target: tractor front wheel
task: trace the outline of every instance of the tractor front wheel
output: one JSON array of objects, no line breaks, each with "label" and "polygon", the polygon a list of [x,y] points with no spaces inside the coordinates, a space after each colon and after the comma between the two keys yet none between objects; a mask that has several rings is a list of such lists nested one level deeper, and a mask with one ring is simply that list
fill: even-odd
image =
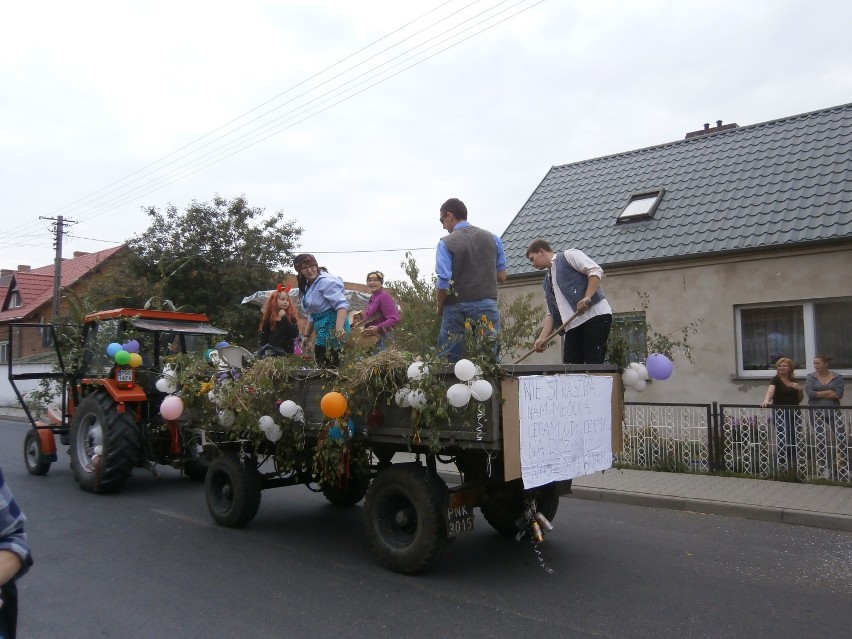
[{"label": "tractor front wheel", "polygon": [[39,476],[47,474],[51,466],[51,461],[47,460],[44,455],[41,442],[38,431],[32,429],[27,432],[24,442],[24,458],[26,467],[29,474]]}]

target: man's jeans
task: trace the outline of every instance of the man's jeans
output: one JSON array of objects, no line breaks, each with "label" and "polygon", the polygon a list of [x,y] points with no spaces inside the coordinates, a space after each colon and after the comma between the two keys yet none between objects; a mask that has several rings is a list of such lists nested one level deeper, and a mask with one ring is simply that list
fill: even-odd
[{"label": "man's jeans", "polygon": [[441,327],[438,342],[438,348],[441,355],[446,356],[450,362],[456,362],[462,357],[465,320],[469,319],[473,323],[479,321],[483,315],[493,324],[495,333],[499,333],[499,317],[496,300],[486,299],[444,305]]}]

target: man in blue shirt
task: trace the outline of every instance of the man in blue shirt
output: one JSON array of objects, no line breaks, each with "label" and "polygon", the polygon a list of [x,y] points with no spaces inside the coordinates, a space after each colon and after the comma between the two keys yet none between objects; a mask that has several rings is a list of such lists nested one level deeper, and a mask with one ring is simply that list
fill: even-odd
[{"label": "man in blue shirt", "polygon": [[18,507],[11,492],[6,484],[0,468],[0,598],[0,636],[4,639],[14,639],[16,633],[17,611],[17,591],[14,581],[26,572],[32,563],[31,553],[24,530],[25,517]]},{"label": "man in blue shirt", "polygon": [[436,256],[437,292],[437,312],[442,318],[437,348],[452,362],[458,361],[462,356],[464,327],[466,318],[476,322],[483,316],[494,325],[495,336],[499,329],[499,317],[497,307],[497,285],[506,282],[506,263],[502,242],[495,234],[471,225],[467,220],[468,214],[465,204],[457,198],[451,198],[441,206],[439,220],[448,234],[439,241]]}]

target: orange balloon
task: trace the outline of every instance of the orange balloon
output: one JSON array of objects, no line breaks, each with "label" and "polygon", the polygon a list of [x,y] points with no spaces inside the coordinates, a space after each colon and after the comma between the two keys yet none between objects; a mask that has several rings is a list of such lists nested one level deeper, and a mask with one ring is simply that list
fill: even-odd
[{"label": "orange balloon", "polygon": [[346,412],[348,405],[346,398],[340,392],[329,392],[322,397],[320,406],[322,411],[325,416],[332,419],[336,419],[343,416]]}]

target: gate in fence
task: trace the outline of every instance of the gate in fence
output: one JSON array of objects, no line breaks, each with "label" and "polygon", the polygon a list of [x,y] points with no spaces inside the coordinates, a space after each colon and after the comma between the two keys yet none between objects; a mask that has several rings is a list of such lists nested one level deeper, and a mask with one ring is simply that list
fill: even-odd
[{"label": "gate in fence", "polygon": [[643,469],[682,472],[728,471],[757,477],[806,480],[821,479],[844,483],[852,483],[852,439],[849,434],[852,423],[852,408],[816,408],[796,406],[782,406],[763,408],[751,405],[693,404],[660,404],[628,402],[624,405],[623,452],[615,457],[614,462]]}]

